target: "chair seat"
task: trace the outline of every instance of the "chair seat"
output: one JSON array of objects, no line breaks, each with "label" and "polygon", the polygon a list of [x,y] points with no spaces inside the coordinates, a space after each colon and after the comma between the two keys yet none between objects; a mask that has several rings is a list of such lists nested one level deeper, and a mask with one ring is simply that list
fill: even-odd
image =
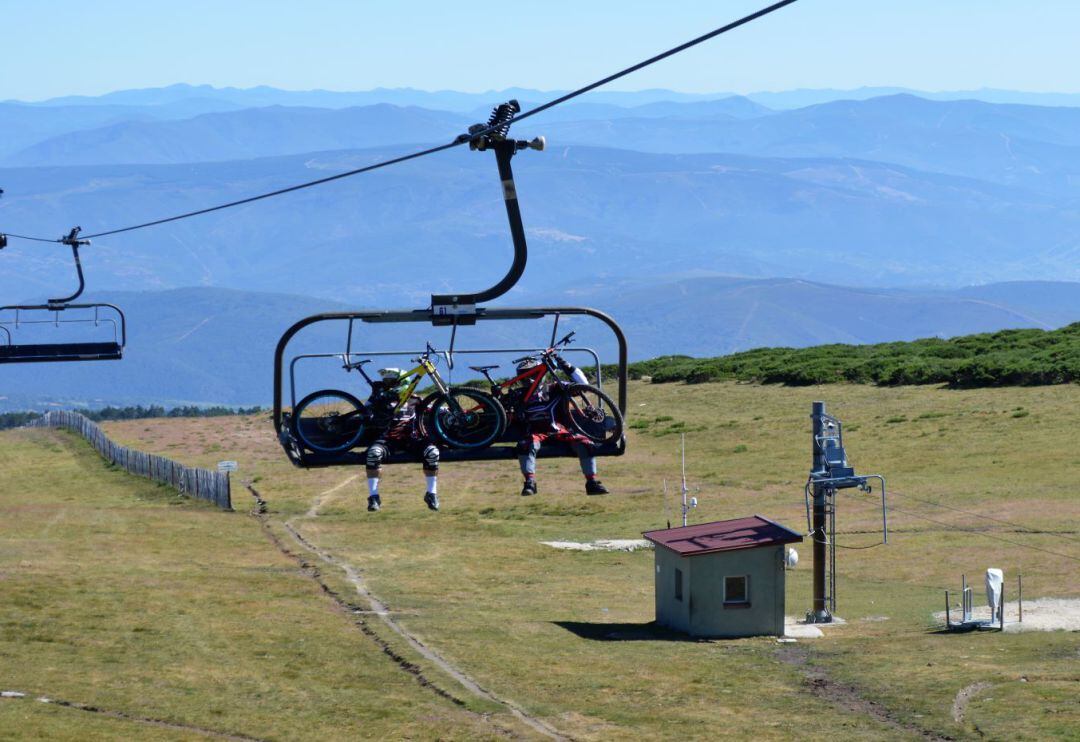
[{"label": "chair seat", "polygon": [[31,345],[0,345],[0,363],[62,362],[67,361],[118,360],[122,358],[123,347],[117,342],[100,342],[96,343],[35,344]]}]

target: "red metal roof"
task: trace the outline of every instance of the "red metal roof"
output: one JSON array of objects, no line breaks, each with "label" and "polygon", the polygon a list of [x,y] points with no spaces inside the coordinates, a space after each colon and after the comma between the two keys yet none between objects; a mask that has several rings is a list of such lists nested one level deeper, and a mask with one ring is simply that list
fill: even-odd
[{"label": "red metal roof", "polygon": [[658,545],[663,546],[683,556],[688,556],[798,542],[803,540],[802,535],[761,516],[756,515],[742,518],[653,531],[643,533],[644,537]]}]

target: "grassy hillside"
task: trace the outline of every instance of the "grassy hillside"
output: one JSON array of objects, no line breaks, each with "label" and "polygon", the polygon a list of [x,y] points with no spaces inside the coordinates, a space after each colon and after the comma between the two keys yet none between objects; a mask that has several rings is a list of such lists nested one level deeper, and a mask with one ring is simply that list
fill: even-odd
[{"label": "grassy hillside", "polygon": [[1080,326],[1079,322],[1056,330],[1010,330],[945,339],[931,338],[914,341],[860,345],[825,345],[808,348],[765,348],[714,358],[693,358],[685,356],[667,356],[633,364],[630,369],[631,378],[650,377],[654,383],[682,382],[697,383],[731,379],[741,381],[803,385],[843,382],[884,385],[923,384],[945,384],[956,388],[1058,384],[1080,381]]},{"label": "grassy hillside", "polygon": [[[1067,738],[1080,722],[1075,664],[1080,638],[1076,633],[941,635],[931,615],[964,573],[974,580],[990,565],[1004,568],[1010,591],[1022,571],[1025,597],[1080,597],[1077,570],[1080,511],[1074,488],[1080,465],[1073,437],[1080,422],[1080,386],[968,390],[860,385],[792,387],[726,383],[694,385],[632,383],[629,454],[600,462],[612,497],[585,498],[574,461],[542,461],[539,497],[519,498],[518,475],[510,463],[447,465],[440,480],[444,511],[429,514],[420,502],[423,486],[418,466],[393,467],[385,476],[383,513],[365,512],[361,471],[334,469],[306,472],[290,468],[272,439],[265,418],[112,422],[105,427],[123,441],[201,465],[234,458],[269,501],[271,530],[288,540],[285,522],[340,564],[352,565],[370,590],[391,607],[394,621],[486,687],[576,739],[714,735],[786,738],[803,733],[812,716],[816,734],[871,739],[929,736]],[[892,533],[889,546],[839,552],[839,613],[848,623],[827,629],[824,639],[783,646],[770,639],[688,643],[653,629],[651,553],[577,553],[552,550],[540,541],[632,538],[678,515],[662,498],[662,480],[678,477],[678,432],[686,432],[691,488],[702,504],[691,516],[696,523],[757,512],[803,531],[802,485],[808,468],[809,406],[821,398],[847,423],[849,456],[861,472],[879,471],[889,477]],[[879,539],[879,512],[872,496],[844,494],[840,502],[838,543],[846,547],[873,546]],[[788,614],[800,615],[810,604],[809,544],[803,543],[803,563],[788,577]],[[973,699],[961,723],[953,721],[952,706],[958,692],[979,681],[992,684]],[[324,578],[344,594],[356,594],[338,566],[322,563]],[[947,508],[974,511],[1024,528],[983,520]],[[266,682],[291,686],[292,680],[272,674]]]},{"label": "grassy hillside", "polygon": [[[0,690],[26,692],[27,699],[0,699],[0,739],[189,739],[228,733],[278,739],[488,737],[517,725],[494,709],[471,701],[463,707],[430,691],[388,657],[382,646],[363,633],[363,617],[347,615],[304,574],[305,567],[276,549],[256,520],[242,513],[229,513],[179,498],[174,492],[110,468],[80,439],[68,433],[36,430],[0,433]],[[37,696],[98,708],[100,714],[35,702]],[[440,687],[451,682],[429,667],[425,676]]]}]

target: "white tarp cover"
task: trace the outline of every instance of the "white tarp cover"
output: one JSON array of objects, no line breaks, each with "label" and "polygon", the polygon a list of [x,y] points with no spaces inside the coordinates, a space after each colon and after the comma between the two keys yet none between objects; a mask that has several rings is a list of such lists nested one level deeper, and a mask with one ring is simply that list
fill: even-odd
[{"label": "white tarp cover", "polygon": [[1001,597],[1003,581],[1003,570],[995,568],[989,568],[986,572],[986,588],[987,602],[990,609],[991,616],[991,620],[996,619],[998,608],[1001,602]]}]

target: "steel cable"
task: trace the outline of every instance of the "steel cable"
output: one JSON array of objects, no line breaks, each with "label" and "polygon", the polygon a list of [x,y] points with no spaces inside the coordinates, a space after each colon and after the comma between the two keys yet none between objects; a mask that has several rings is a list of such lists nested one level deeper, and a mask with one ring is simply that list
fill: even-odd
[{"label": "steel cable", "polygon": [[951,529],[983,536],[1005,543],[1080,562],[1080,557],[1075,556],[1015,541],[984,531],[972,528],[967,528],[935,519],[909,511],[898,508],[892,505],[890,510],[914,517]]}]

